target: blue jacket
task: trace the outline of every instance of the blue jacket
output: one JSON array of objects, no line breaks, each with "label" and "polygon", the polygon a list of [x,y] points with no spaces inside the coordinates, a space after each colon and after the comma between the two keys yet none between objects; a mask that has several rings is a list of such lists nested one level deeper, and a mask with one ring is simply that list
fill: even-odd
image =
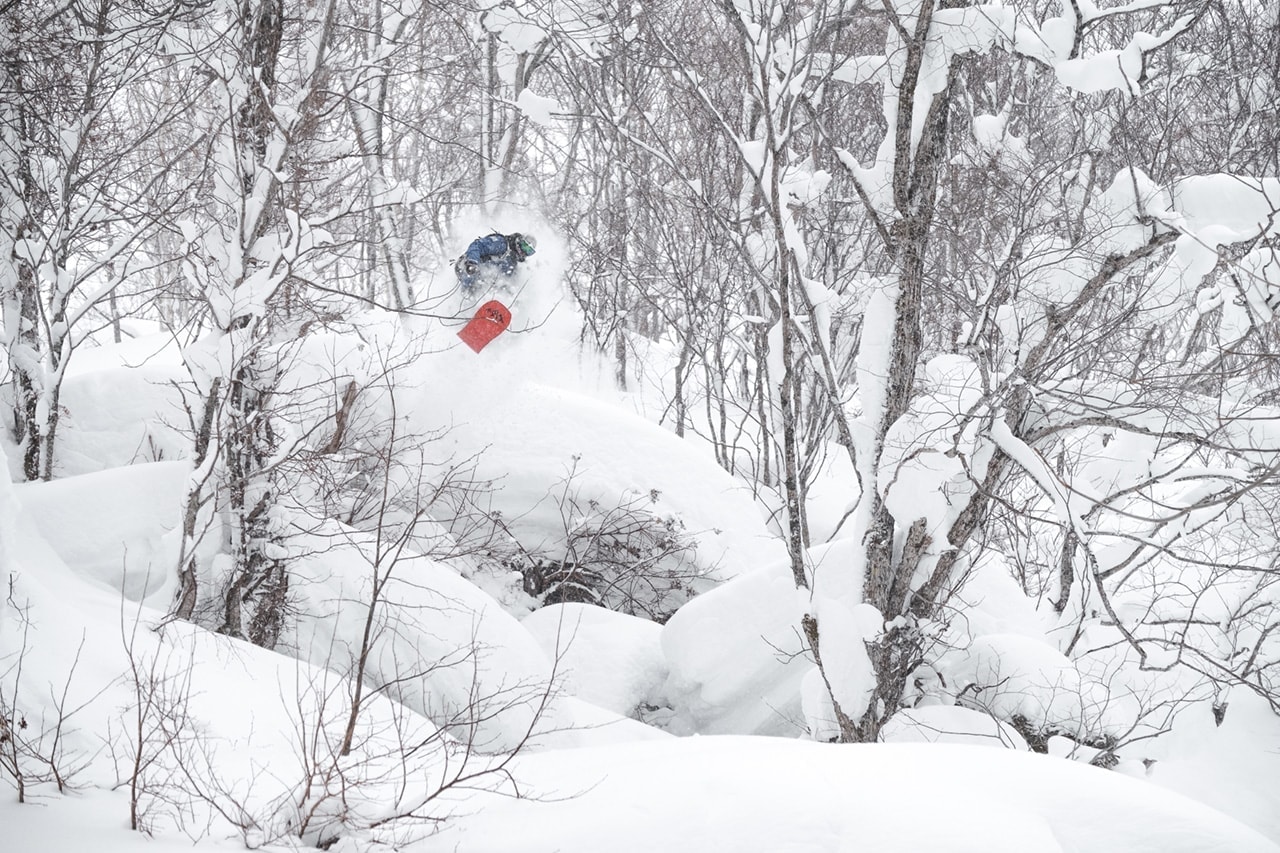
[{"label": "blue jacket", "polygon": [[517,260],[509,244],[506,236],[495,233],[475,239],[467,248],[464,257],[478,264],[487,262],[496,263],[504,267],[513,268]]}]

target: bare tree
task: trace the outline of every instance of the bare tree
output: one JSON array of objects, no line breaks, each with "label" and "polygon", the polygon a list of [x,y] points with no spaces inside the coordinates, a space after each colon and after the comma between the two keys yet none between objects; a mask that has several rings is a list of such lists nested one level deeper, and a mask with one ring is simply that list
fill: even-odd
[{"label": "bare tree", "polygon": [[16,601],[11,584],[4,607],[21,635],[20,645],[0,656],[0,740],[0,774],[15,786],[18,803],[26,803],[31,790],[41,785],[53,784],[60,793],[66,792],[72,785],[76,776],[89,765],[93,757],[68,750],[67,739],[73,732],[72,719],[85,705],[71,707],[67,701],[80,659],[81,645],[69,665],[65,680],[57,694],[49,684],[52,716],[46,711],[32,712],[24,697],[29,691],[26,668],[31,624],[29,604]]}]

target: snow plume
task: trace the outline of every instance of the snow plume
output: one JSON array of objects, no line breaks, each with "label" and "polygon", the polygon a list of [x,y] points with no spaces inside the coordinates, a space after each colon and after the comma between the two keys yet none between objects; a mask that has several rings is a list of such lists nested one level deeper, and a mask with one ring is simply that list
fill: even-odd
[{"label": "snow plume", "polygon": [[[557,333],[553,339],[561,341],[560,333],[566,332],[574,323],[577,314],[565,283],[571,262],[569,239],[531,196],[513,189],[504,200],[494,205],[477,205],[464,209],[448,223],[443,236],[443,247],[429,280],[418,283],[422,302],[434,313],[452,315],[445,328],[473,309],[461,292],[453,262],[462,255],[474,239],[496,233],[506,235],[517,233],[532,235],[537,241],[535,254],[519,265],[516,274],[495,295],[513,310],[512,331],[519,334],[551,323]],[[441,337],[452,346],[454,329]]]}]

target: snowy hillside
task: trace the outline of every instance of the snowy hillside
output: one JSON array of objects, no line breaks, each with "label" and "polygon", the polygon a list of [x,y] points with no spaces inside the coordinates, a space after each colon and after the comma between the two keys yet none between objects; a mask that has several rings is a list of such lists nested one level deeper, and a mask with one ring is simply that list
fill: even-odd
[{"label": "snowy hillside", "polygon": [[[165,372],[178,370],[159,334],[87,350],[67,385],[66,469],[53,482],[0,485],[0,541],[10,585],[3,609],[4,695],[21,713],[7,746],[28,778],[22,806],[10,795],[0,808],[6,850],[150,850],[154,843],[121,830],[131,821],[170,844],[215,849],[340,841],[335,849],[492,850],[849,850],[1260,851],[1280,849],[1274,757],[1280,726],[1243,696],[1221,730],[1188,715],[1171,736],[1110,772],[1061,758],[1027,758],[1021,735],[972,709],[920,706],[886,733],[886,741],[965,741],[968,746],[819,746],[803,743],[822,712],[794,630],[794,601],[782,551],[742,487],[698,452],[633,411],[635,400],[601,387],[596,365],[576,353],[552,277],[536,280],[548,318],[536,331],[507,335],[478,356],[452,337],[450,321],[412,332],[433,354],[398,366],[395,386],[404,423],[441,444],[438,459],[474,460],[467,477],[490,483],[487,508],[505,519],[503,541],[562,557],[567,529],[590,522],[591,507],[642,498],[645,513],[680,519],[707,590],[661,624],[586,604],[536,605],[516,574],[469,550],[438,519],[434,555],[415,543],[388,560],[369,534],[333,521],[295,530],[288,540],[295,572],[292,625],[280,650],[271,652],[163,617],[173,593],[178,499],[191,468],[173,433],[175,398]],[[970,584],[972,645],[955,667],[1003,667],[998,689],[1036,714],[1074,667],[1047,644],[1045,620],[994,570]],[[314,343],[317,355],[297,360],[297,395],[333,393],[335,374],[365,369],[405,340],[393,317],[370,316],[350,332]],[[340,755],[362,652],[364,689],[349,754]],[[847,559],[838,544],[814,553],[818,566]],[[358,641],[368,619],[376,640],[365,649]],[[376,581],[380,606],[367,603]]]}]

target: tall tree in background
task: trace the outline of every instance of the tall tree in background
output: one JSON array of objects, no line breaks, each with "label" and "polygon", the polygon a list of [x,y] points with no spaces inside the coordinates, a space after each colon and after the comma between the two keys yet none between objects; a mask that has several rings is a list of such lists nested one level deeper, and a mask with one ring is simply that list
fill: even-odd
[{"label": "tall tree in background", "polygon": [[393,108],[398,82],[395,78],[395,67],[412,60],[413,34],[421,28],[426,17],[421,8],[380,2],[370,5],[367,15],[357,13],[349,43],[356,46],[355,55],[336,58],[335,65],[342,67],[341,81],[343,100],[365,172],[370,216],[374,227],[370,248],[387,280],[391,304],[402,310],[415,302],[408,248],[406,212],[414,194],[408,187],[398,184],[390,161],[399,124],[403,119]]},{"label": "tall tree in background", "polygon": [[573,139],[574,167],[559,178],[564,217],[573,221],[574,251],[581,263],[572,271],[579,284],[575,289],[584,315],[584,334],[590,334],[599,350],[612,353],[614,382],[620,390],[628,389],[630,344],[628,329],[645,289],[637,284],[645,265],[645,254],[637,243],[641,235],[656,234],[661,230],[641,221],[652,209],[656,165],[645,143],[653,138],[644,115],[654,106],[656,67],[646,59],[640,37],[642,9],[624,0],[615,4],[605,4],[584,20],[562,21],[553,43],[559,48],[558,69],[573,102],[581,105]]}]

